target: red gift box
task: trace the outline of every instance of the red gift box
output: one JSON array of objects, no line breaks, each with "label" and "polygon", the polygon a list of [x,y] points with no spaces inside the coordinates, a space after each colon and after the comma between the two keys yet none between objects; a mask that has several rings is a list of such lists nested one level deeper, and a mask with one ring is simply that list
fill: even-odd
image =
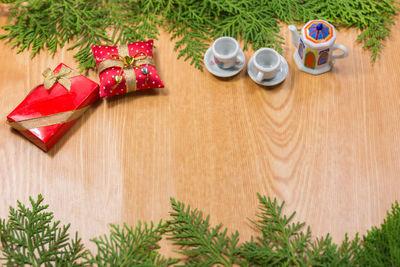
[{"label": "red gift box", "polygon": [[45,151],[47,151],[60,139],[91,104],[99,98],[98,91],[99,87],[97,83],[75,72],[64,64],[62,63],[55,68],[53,72],[49,69],[44,74],[46,77],[44,84],[38,86],[32,90],[29,94],[7,117],[9,124],[36,145]]},{"label": "red gift box", "polygon": [[118,46],[104,46],[96,45],[92,46],[92,50],[95,61],[99,71],[100,81],[100,97],[108,97],[127,93],[131,91],[142,90],[154,88],[163,88],[164,85],[157,72],[153,58],[153,40],[146,41],[136,42],[125,45]]}]

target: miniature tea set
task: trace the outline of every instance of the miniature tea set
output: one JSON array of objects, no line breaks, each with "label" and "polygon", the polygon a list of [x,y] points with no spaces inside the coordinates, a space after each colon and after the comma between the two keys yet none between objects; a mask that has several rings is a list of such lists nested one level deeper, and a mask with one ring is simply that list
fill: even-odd
[{"label": "miniature tea set", "polygon": [[[345,58],[348,54],[348,49],[343,45],[339,44],[335,44],[336,34],[334,26],[323,20],[312,20],[305,24],[301,31],[301,36],[294,25],[289,25],[289,29],[292,34],[292,41],[296,48],[293,58],[298,68],[302,71],[315,75],[321,74],[331,70],[335,59]],[[245,67],[245,56],[238,43],[234,38],[225,36],[216,39],[212,45],[206,52],[204,58],[204,64],[209,72],[218,77],[231,77],[239,73]],[[289,68],[287,61],[278,52],[271,48],[259,48],[250,59],[247,65],[247,72],[251,79],[256,83],[263,86],[274,86],[284,81],[288,74]],[[334,50],[343,50],[342,54],[333,54]]]}]

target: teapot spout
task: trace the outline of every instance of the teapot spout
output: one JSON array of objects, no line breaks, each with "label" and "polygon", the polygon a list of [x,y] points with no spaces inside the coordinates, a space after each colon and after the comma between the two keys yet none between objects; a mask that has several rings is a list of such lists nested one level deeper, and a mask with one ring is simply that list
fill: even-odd
[{"label": "teapot spout", "polygon": [[295,26],[293,25],[289,25],[288,27],[292,34],[292,41],[296,48],[297,46],[298,48],[299,42],[300,37],[298,32]]}]

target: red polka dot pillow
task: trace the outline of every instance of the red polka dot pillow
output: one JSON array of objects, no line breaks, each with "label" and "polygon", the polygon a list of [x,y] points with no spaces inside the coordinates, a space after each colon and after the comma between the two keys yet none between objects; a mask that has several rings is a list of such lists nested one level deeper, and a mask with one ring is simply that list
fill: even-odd
[{"label": "red polka dot pillow", "polygon": [[133,91],[154,88],[163,88],[164,85],[159,76],[155,67],[152,50],[153,50],[153,40],[149,40],[150,41],[137,42],[119,46],[100,46],[96,45],[92,46],[92,50],[100,76],[100,97],[108,97],[116,95],[123,94]]}]

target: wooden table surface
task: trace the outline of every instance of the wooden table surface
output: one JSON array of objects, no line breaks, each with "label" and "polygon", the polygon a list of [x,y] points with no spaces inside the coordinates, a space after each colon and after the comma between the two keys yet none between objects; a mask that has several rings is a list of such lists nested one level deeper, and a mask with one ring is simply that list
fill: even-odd
[{"label": "wooden table surface", "polygon": [[[127,223],[134,226],[138,220],[168,219],[169,199],[173,197],[211,214],[211,223],[221,222],[231,230],[240,230],[242,240],[247,240],[254,233],[247,218],[254,218],[258,206],[257,193],[285,200],[287,213],[297,210],[296,219],[307,223],[315,236],[331,234],[336,242],[340,242],[347,231],[352,238],[357,231],[363,233],[373,225],[380,225],[393,202],[400,199],[400,70],[400,22],[398,18],[383,52],[375,64],[371,63],[370,54],[355,42],[357,31],[353,29],[339,31],[336,43],[343,44],[349,48],[349,57],[337,61],[331,72],[318,76],[309,75],[298,70],[292,57],[294,50],[288,29],[284,24],[281,32],[286,41],[282,52],[290,67],[289,75],[281,85],[270,88],[257,86],[244,71],[230,79],[218,79],[205,70],[201,72],[182,60],[178,60],[168,33],[162,33],[156,44],[155,56],[160,75],[166,85],[164,89],[140,92],[97,102],[47,154],[23,137],[11,130],[4,119],[24,98],[32,88],[42,82],[41,72],[47,67],[55,67],[60,61],[77,68],[71,52],[62,49],[53,58],[45,51],[32,59],[27,51],[17,55],[4,41],[0,42],[0,116],[3,120],[0,124],[0,217],[7,217],[9,204],[15,206],[18,199],[28,204],[28,197],[42,193],[57,219],[72,224],[71,230],[78,230],[86,245],[91,247],[89,239],[107,232],[109,223]],[[7,23],[4,11],[0,18],[0,25]],[[91,71],[88,76],[98,82],[98,75]],[[246,51],[246,61],[250,59],[253,51]]]}]

